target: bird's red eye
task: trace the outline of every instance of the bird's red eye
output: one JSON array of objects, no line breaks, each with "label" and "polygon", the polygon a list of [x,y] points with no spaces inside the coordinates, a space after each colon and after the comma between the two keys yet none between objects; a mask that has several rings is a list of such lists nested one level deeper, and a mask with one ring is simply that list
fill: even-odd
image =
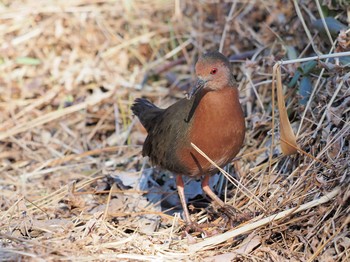
[{"label": "bird's red eye", "polygon": [[216,69],[218,68],[212,68],[210,72],[210,74],[214,75],[215,74],[216,74],[218,70]]}]

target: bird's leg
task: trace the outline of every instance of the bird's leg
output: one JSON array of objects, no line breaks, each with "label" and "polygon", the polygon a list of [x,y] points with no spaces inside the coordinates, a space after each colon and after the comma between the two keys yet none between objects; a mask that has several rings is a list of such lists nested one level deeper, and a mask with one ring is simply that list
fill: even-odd
[{"label": "bird's leg", "polygon": [[206,231],[201,228],[201,226],[196,223],[191,221],[189,213],[187,206],[186,200],[184,192],[184,183],[181,175],[177,175],[176,178],[176,182],[178,193],[184,212],[185,219],[187,224],[185,230],[186,233],[189,233],[189,231],[192,231],[204,233],[205,235],[209,235]]},{"label": "bird's leg", "polygon": [[237,221],[241,220],[240,216],[237,216],[237,209],[232,206],[228,205],[225,204],[211,189],[209,185],[209,181],[210,175],[205,175],[203,180],[202,181],[202,188],[205,193],[214,201],[220,206],[220,208],[225,215],[232,221],[239,220]]},{"label": "bird's leg", "polygon": [[210,175],[205,175],[203,180],[202,181],[202,188],[205,193],[222,208],[225,207],[225,203],[212,191],[209,185],[209,181]]},{"label": "bird's leg", "polygon": [[184,183],[181,175],[177,175],[176,178],[176,182],[178,193],[184,212],[185,219],[187,224],[191,224],[192,222],[190,219],[190,217],[186,202],[186,200],[184,192]]}]

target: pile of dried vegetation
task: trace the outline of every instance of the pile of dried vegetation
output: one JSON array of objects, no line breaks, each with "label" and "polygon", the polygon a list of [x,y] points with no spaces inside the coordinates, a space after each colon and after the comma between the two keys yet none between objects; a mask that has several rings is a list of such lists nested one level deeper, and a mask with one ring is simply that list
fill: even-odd
[{"label": "pile of dried vegetation", "polygon": [[[302,58],[350,51],[349,15],[350,7],[345,5],[346,1],[317,0],[287,1],[209,1],[151,0],[115,1],[111,0],[35,1],[15,0],[1,2],[0,10],[0,260],[13,261],[101,260],[150,261],[156,260],[227,261],[231,260],[276,261],[345,261],[350,259],[350,183],[350,119],[349,56],[345,53],[336,58],[328,57],[306,61]],[[201,196],[191,200],[192,219],[206,227],[207,235],[196,233],[184,236],[184,222],[175,211],[179,207],[172,174],[152,168],[141,156],[141,147],[146,134],[137,120],[131,115],[130,106],[136,97],[145,96],[163,108],[180,99],[195,80],[193,67],[198,55],[208,50],[220,50],[232,60],[246,117],[247,131],[244,147],[234,164],[238,185],[220,182],[227,202],[248,217],[232,225]],[[278,119],[283,114],[288,117],[296,137],[297,153],[285,156],[281,150],[280,133],[286,126]],[[273,66],[279,61],[292,59],[291,63],[280,63],[286,110],[278,110],[272,88]]]}]

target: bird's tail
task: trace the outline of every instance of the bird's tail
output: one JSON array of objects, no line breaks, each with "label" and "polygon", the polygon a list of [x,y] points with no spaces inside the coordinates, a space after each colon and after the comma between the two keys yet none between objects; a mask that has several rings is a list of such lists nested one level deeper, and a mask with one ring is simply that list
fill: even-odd
[{"label": "bird's tail", "polygon": [[139,119],[141,123],[146,129],[147,131],[151,131],[150,130],[155,123],[154,122],[157,116],[161,114],[163,110],[159,108],[152,103],[146,99],[142,98],[136,98],[131,108],[131,109],[134,115],[136,115]]}]

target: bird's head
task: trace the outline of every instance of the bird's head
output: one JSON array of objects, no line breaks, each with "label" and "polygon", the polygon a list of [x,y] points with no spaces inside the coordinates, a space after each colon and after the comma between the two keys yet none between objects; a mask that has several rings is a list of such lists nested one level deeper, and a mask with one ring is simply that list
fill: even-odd
[{"label": "bird's head", "polygon": [[231,81],[232,75],[231,71],[232,67],[228,60],[224,55],[216,51],[207,53],[201,56],[197,62],[195,68],[196,74],[198,78],[196,85],[192,88],[188,94],[189,99],[201,90],[203,89],[207,89],[210,91],[216,91],[220,90],[225,87],[229,86]]}]

